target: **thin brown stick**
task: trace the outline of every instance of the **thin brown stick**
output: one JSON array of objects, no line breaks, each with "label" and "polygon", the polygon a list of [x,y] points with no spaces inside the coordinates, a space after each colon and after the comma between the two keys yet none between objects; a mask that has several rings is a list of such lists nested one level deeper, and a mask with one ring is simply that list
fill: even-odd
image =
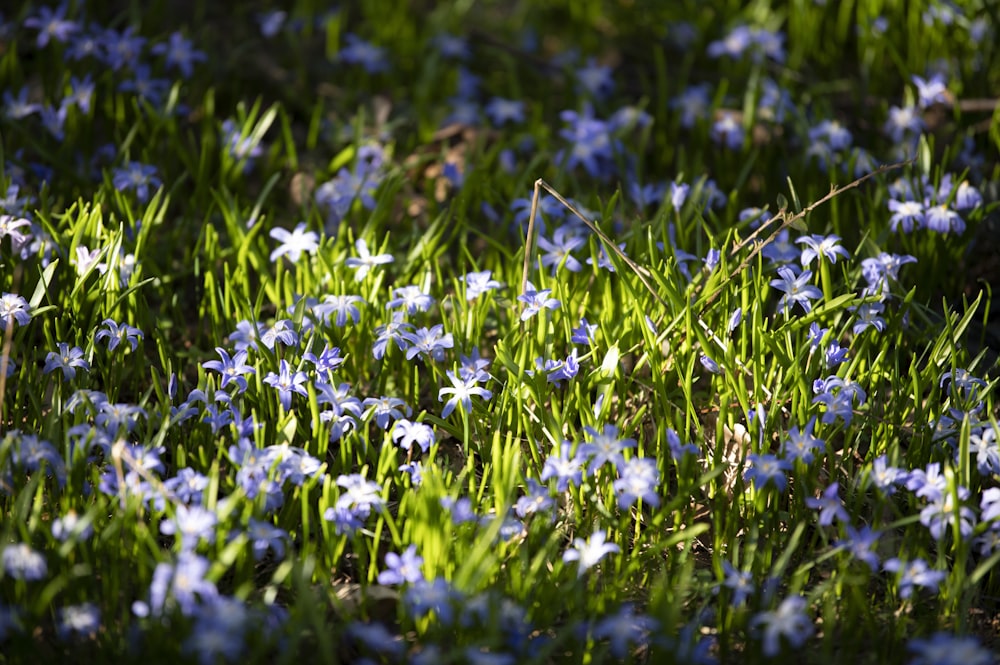
[{"label": "thin brown stick", "polygon": [[539,191],[541,179],[535,181],[530,210],[528,227],[526,236],[524,253],[522,277],[521,294],[523,295],[527,292],[528,276],[530,270],[531,258],[531,254],[533,249],[535,220],[539,198]]},{"label": "thin brown stick", "polygon": [[6,382],[12,341],[14,321],[11,315],[5,323],[2,352],[0,352],[0,430],[2,430],[3,424],[5,422],[4,401],[6,390]]},{"label": "thin brown stick", "polygon": [[831,186],[831,190],[827,195],[805,207],[799,212],[789,217],[786,209],[780,210],[767,224],[763,224],[745,239],[735,244],[729,255],[734,256],[748,244],[754,241],[767,229],[771,227],[780,220],[781,224],[765,241],[756,247],[751,253],[730,276],[730,280],[744,269],[766,245],[776,239],[780,232],[809,214],[816,208],[834,198],[845,191],[856,187],[873,177],[912,164],[914,159],[883,166],[841,187]]},{"label": "thin brown stick", "polygon": [[601,241],[623,261],[636,275],[647,289],[663,307],[668,307],[668,303],[662,298],[649,282],[647,278],[649,271],[640,266],[627,256],[610,237],[605,234],[595,223],[588,219],[558,192],[543,180],[539,178],[536,182],[536,187],[542,187],[586,225],[589,229],[597,235]]},{"label": "thin brown stick", "polygon": [[[882,166],[875,170],[841,187],[831,186],[831,191],[820,199],[810,204],[797,213],[789,216],[787,209],[781,209],[767,224],[763,224],[744,240],[735,244],[730,253],[731,258],[750,243],[756,241],[761,234],[766,230],[774,228],[774,224],[780,221],[780,225],[762,242],[756,244],[748,255],[728,277],[727,281],[733,280],[750,265],[763,248],[776,239],[779,234],[797,221],[803,219],[818,207],[846,191],[857,187],[872,177],[894,170],[902,168],[913,163],[914,159]],[[708,297],[701,309],[701,314],[717,297],[717,292]]]}]

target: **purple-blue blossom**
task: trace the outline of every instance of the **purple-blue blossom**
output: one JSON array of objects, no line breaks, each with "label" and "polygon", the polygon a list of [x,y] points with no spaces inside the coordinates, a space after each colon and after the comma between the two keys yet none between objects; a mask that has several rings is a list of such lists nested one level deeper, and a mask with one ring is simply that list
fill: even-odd
[{"label": "purple-blue blossom", "polygon": [[303,371],[294,371],[285,359],[281,359],[279,366],[279,373],[270,372],[262,381],[271,386],[279,392],[279,400],[284,410],[288,412],[291,408],[292,394],[296,393],[307,398],[308,394],[304,385],[308,382],[308,377]]},{"label": "purple-blue blossom", "polygon": [[585,572],[594,566],[608,554],[620,552],[618,544],[606,541],[606,534],[604,530],[595,530],[588,539],[574,538],[572,547],[565,551],[562,558],[565,563],[578,562],[578,576],[582,576]]},{"label": "purple-blue blossom", "polygon": [[771,286],[785,293],[778,302],[778,311],[787,311],[798,303],[807,314],[812,308],[811,300],[821,298],[823,294],[818,288],[808,283],[812,276],[812,271],[805,270],[797,276],[789,266],[783,266],[778,268],[779,279],[771,280]]}]

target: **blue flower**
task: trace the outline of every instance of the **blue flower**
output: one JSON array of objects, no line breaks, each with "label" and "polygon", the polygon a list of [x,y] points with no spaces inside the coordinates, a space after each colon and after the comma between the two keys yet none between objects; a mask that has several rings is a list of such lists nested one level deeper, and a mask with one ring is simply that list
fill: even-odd
[{"label": "blue flower", "polygon": [[387,569],[380,572],[377,579],[379,584],[388,585],[394,585],[407,583],[415,584],[424,580],[424,576],[420,568],[423,563],[423,558],[416,554],[416,545],[410,544],[402,555],[391,552],[387,553],[385,559]]},{"label": "blue flower", "polygon": [[424,423],[416,423],[412,422],[407,419],[401,419],[396,421],[392,434],[392,439],[403,449],[409,451],[415,442],[418,445],[422,452],[427,453],[435,441],[435,435],[433,429]]},{"label": "blue flower", "polygon": [[56,635],[63,640],[80,637],[88,637],[95,638],[100,628],[100,609],[90,601],[79,604],[62,607],[57,611],[56,626]]},{"label": "blue flower", "polygon": [[41,105],[28,102],[29,91],[27,87],[21,87],[16,98],[9,89],[3,93],[4,107],[4,115],[9,118],[15,120],[22,119],[41,111]]},{"label": "blue flower", "polygon": [[802,430],[796,424],[788,432],[788,437],[782,445],[782,450],[785,456],[792,460],[799,460],[808,465],[814,460],[814,451],[821,453],[825,452],[825,442],[813,435],[816,419],[814,415]]},{"label": "blue flower", "polygon": [[174,31],[170,36],[168,42],[156,44],[150,49],[153,54],[164,56],[164,62],[168,68],[177,68],[185,79],[192,75],[194,63],[207,61],[207,57],[205,53],[194,48],[192,42],[184,37],[180,32]]},{"label": "blue flower", "polygon": [[583,468],[586,452],[582,450],[583,446],[579,447],[575,455],[572,451],[573,445],[570,441],[564,441],[546,458],[540,478],[543,483],[551,478],[556,478],[558,492],[566,491],[570,485],[577,486],[581,483],[583,475]]},{"label": "blue flower", "polygon": [[713,59],[722,57],[739,58],[753,46],[754,42],[753,31],[748,26],[741,24],[734,25],[723,39],[710,42],[707,48],[707,55]]},{"label": "blue flower", "polygon": [[451,333],[444,333],[443,324],[437,324],[429,328],[423,327],[411,332],[404,332],[400,335],[411,345],[406,349],[406,359],[410,360],[418,356],[431,359],[439,362],[444,360],[445,350],[454,347],[454,340]]},{"label": "blue flower", "polygon": [[740,150],[743,146],[745,141],[744,130],[737,113],[730,111],[721,111],[718,115],[710,130],[710,137],[715,143],[723,146],[730,150]]},{"label": "blue flower", "polygon": [[240,392],[247,390],[247,380],[241,375],[257,373],[255,369],[246,363],[247,357],[247,350],[239,351],[231,358],[224,348],[216,347],[216,352],[220,355],[221,360],[213,360],[207,361],[202,364],[205,369],[217,371],[222,375],[221,388],[225,388],[230,382],[235,382]]},{"label": "blue flower", "polygon": [[948,233],[952,231],[958,233],[962,233],[965,229],[965,222],[958,213],[950,209],[943,203],[938,205],[928,206],[925,211],[925,223],[928,229],[942,233]]},{"label": "blue flower", "polygon": [[196,654],[201,665],[212,665],[219,662],[237,662],[245,650],[249,620],[248,610],[245,602],[238,599],[220,595],[195,608],[194,619],[190,634],[181,644],[180,652],[187,657]]},{"label": "blue flower", "polygon": [[[975,522],[975,517],[972,509],[966,506],[960,505],[956,509],[954,496],[950,491],[930,501],[928,505],[921,510],[920,517],[921,524],[927,527],[932,537],[937,541],[941,540],[954,524],[958,524],[960,536],[967,539],[972,533]],[[958,487],[955,493],[960,501],[969,498],[969,490],[963,487]]]},{"label": "blue flower", "polygon": [[123,323],[121,325],[109,318],[104,320],[101,324],[108,327],[99,330],[95,336],[95,341],[99,340],[106,337],[109,351],[113,351],[122,341],[126,341],[130,345],[132,350],[135,351],[139,341],[143,336],[142,331],[130,325]]},{"label": "blue flower", "polygon": [[268,376],[264,378],[263,382],[278,390],[280,403],[285,411],[289,411],[291,407],[292,393],[296,393],[308,398],[308,393],[303,384],[308,382],[308,376],[302,371],[292,372],[291,368],[286,360],[282,359],[279,365],[279,373],[269,372]]},{"label": "blue flower", "polygon": [[597,100],[603,100],[614,91],[614,80],[612,76],[612,67],[605,65],[599,65],[591,56],[585,66],[578,68],[575,72],[575,78],[579,88],[587,95]]},{"label": "blue flower", "polygon": [[48,572],[45,557],[25,543],[15,543],[4,546],[0,558],[5,574],[17,580],[36,581],[44,579]]},{"label": "blue flower", "polygon": [[[259,157],[263,152],[259,139],[245,133],[232,119],[226,119],[220,127],[222,139],[221,143],[227,147],[228,154],[236,161],[246,160],[243,171],[249,171],[253,165],[253,160]],[[247,222],[248,227],[256,223],[256,218]]]},{"label": "blue flower", "polygon": [[761,255],[773,263],[789,263],[796,260],[800,257],[800,250],[790,241],[790,234],[788,229],[782,229],[772,241],[765,244],[761,251]]},{"label": "blue flower", "polygon": [[411,614],[416,618],[422,617],[433,611],[437,616],[438,621],[446,627],[454,621],[454,604],[460,597],[459,593],[443,578],[436,578],[432,581],[422,580],[410,585],[404,595],[404,603]]},{"label": "blue flower", "polygon": [[43,105],[40,112],[41,120],[42,124],[49,133],[56,139],[60,141],[64,140],[64,132],[63,128],[66,118],[69,106],[63,105],[58,108],[48,105]]},{"label": "blue flower", "polygon": [[851,146],[853,138],[849,130],[838,121],[826,119],[809,129],[808,136],[813,145],[821,144],[830,151],[835,152],[843,151],[847,149]]},{"label": "blue flower", "polygon": [[653,617],[635,613],[634,607],[630,604],[625,604],[616,613],[602,619],[594,626],[593,634],[596,639],[608,639],[610,643],[610,651],[612,656],[622,663],[628,659],[630,645],[636,646],[646,644],[650,632],[659,628],[659,622]]},{"label": "blue flower", "polygon": [[30,307],[27,301],[22,297],[16,294],[3,292],[0,296],[0,320],[3,324],[4,330],[10,325],[12,321],[21,326],[26,325],[31,319]]},{"label": "blue flower", "polygon": [[699,363],[711,374],[720,375],[724,373],[723,368],[713,359],[705,354],[699,354]]},{"label": "blue flower", "polygon": [[928,638],[911,639],[907,644],[907,649],[915,655],[908,665],[990,665],[995,663],[995,654],[981,644],[975,636],[960,636],[942,632],[936,632]]},{"label": "blue flower", "polygon": [[998,445],[996,429],[990,426],[971,433],[969,439],[969,452],[976,455],[977,463],[977,469],[981,475],[989,477],[1000,473],[1000,445]]},{"label": "blue flower", "polygon": [[339,53],[338,58],[341,62],[359,65],[363,67],[368,74],[375,74],[388,71],[390,67],[387,52],[382,48],[372,44],[349,32],[344,37],[346,44]]},{"label": "blue flower", "polygon": [[262,13],[256,16],[261,33],[266,38],[272,38],[280,31],[287,18],[287,12],[279,10],[274,10]]},{"label": "blue flower", "polygon": [[369,251],[366,243],[362,238],[355,241],[355,247],[359,255],[358,257],[351,257],[347,258],[345,264],[349,267],[355,269],[355,281],[362,281],[367,275],[370,269],[376,266],[394,262],[393,256],[389,254],[372,255]]},{"label": "blue flower", "polygon": [[561,266],[572,272],[578,272],[582,270],[582,264],[570,252],[581,247],[587,242],[584,238],[574,234],[574,230],[567,226],[561,226],[555,230],[551,242],[543,236],[538,236],[538,247],[546,252],[541,257],[541,262],[543,266],[551,267],[553,276]]},{"label": "blue flower", "polygon": [[317,233],[310,231],[306,231],[306,223],[302,222],[297,225],[294,230],[290,232],[283,228],[278,227],[270,229],[269,236],[274,239],[278,240],[281,244],[271,252],[269,259],[273,262],[282,256],[287,256],[292,263],[296,263],[303,252],[314,254],[319,248],[319,237]]},{"label": "blue flower", "polygon": [[279,342],[286,346],[295,346],[298,342],[299,337],[294,328],[293,321],[286,319],[279,319],[268,329],[261,336],[260,341],[269,349],[274,349],[275,345]]},{"label": "blue flower", "polygon": [[845,248],[839,245],[841,238],[836,235],[825,236],[813,234],[798,238],[795,242],[806,246],[802,251],[800,259],[803,267],[808,267],[814,258],[825,257],[832,263],[836,263],[838,254],[850,260],[850,254]]},{"label": "blue flower", "polygon": [[639,500],[648,505],[655,507],[660,504],[660,499],[656,492],[660,479],[655,460],[648,458],[634,457],[619,465],[620,478],[613,483],[613,487],[618,495],[618,507],[623,510],[629,507]]},{"label": "blue flower", "polygon": [[66,542],[71,540],[78,541],[86,541],[93,535],[94,531],[91,521],[85,518],[81,518],[75,511],[71,510],[64,515],[53,520],[51,530],[53,537],[60,542]]},{"label": "blue flower", "polygon": [[822,423],[829,424],[835,422],[837,418],[843,419],[845,424],[849,425],[853,417],[853,407],[854,405],[852,395],[842,391],[837,392],[824,392],[818,395],[813,399],[813,403],[821,403],[827,408],[822,418]]},{"label": "blue flower", "polygon": [[422,292],[420,288],[416,286],[406,286],[394,289],[395,297],[386,304],[386,309],[391,309],[399,307],[403,307],[408,314],[414,314],[418,312],[425,312],[435,303],[435,299],[427,293]]},{"label": "blue flower", "polygon": [[757,106],[756,118],[778,124],[784,123],[789,112],[796,109],[795,104],[789,91],[782,87],[771,78],[767,77],[761,80],[761,91]]},{"label": "blue flower", "polygon": [[777,269],[780,279],[771,280],[771,285],[786,294],[779,299],[778,307],[779,311],[786,311],[796,304],[800,305],[806,313],[811,312],[811,300],[822,297],[822,292],[816,287],[808,284],[813,272],[805,269],[800,275],[796,276],[790,267],[783,266]]},{"label": "blue flower", "polygon": [[879,558],[873,549],[881,535],[880,531],[874,531],[866,525],[858,531],[848,524],[845,528],[845,538],[836,542],[835,547],[847,550],[853,559],[864,562],[874,573],[879,569]]},{"label": "blue flower", "polygon": [[43,373],[47,374],[57,369],[61,369],[66,380],[70,380],[74,378],[76,374],[76,367],[86,371],[90,371],[90,364],[83,358],[84,354],[83,350],[78,347],[74,347],[70,348],[68,344],[61,342],[57,344],[58,351],[48,353],[46,357],[46,362],[43,368]]},{"label": "blue flower", "polygon": [[942,500],[947,489],[947,477],[941,470],[941,463],[929,463],[925,469],[915,469],[906,474],[905,485],[907,489],[914,492],[916,496],[927,499],[929,501],[934,502]]},{"label": "blue flower", "polygon": [[924,560],[918,558],[908,562],[898,558],[893,558],[886,561],[883,566],[886,571],[898,573],[897,581],[900,597],[904,599],[909,598],[916,587],[936,591],[939,585],[948,575],[943,571],[931,569]]},{"label": "blue flower", "polygon": [[106,29],[103,33],[103,62],[115,71],[127,67],[135,67],[138,63],[141,52],[147,40],[143,37],[134,35],[135,27],[130,25],[119,32],[113,29]]},{"label": "blue flower", "polygon": [[484,111],[494,125],[498,126],[502,126],[509,123],[514,124],[519,124],[525,122],[525,104],[523,101],[507,99],[499,97],[494,97],[485,106]]},{"label": "blue flower", "polygon": [[313,352],[307,352],[303,354],[303,359],[313,364],[318,375],[322,377],[327,378],[345,362],[345,358],[341,357],[339,347],[332,347],[328,344],[326,344],[318,357]]},{"label": "blue flower", "polygon": [[565,551],[562,558],[565,564],[574,561],[578,562],[578,576],[582,576],[585,572],[594,566],[608,554],[620,552],[620,547],[614,543],[606,542],[606,533],[602,530],[597,530],[586,540],[579,538],[574,538],[572,547]]},{"label": "blue flower", "polygon": [[363,408],[360,400],[356,397],[350,395],[351,386],[346,383],[342,383],[335,387],[327,382],[318,381],[316,385],[318,403],[330,405],[330,409],[325,410],[320,413],[321,420],[332,423],[330,435],[330,439],[334,441],[338,440],[355,425],[355,421],[361,418]]},{"label": "blue flower", "polygon": [[746,482],[752,482],[759,491],[769,483],[773,484],[779,492],[784,492],[787,484],[787,480],[784,472],[792,470],[792,464],[788,461],[769,454],[756,455],[752,454],[747,456],[747,461],[751,463],[749,468],[745,471],[744,478]]},{"label": "blue flower", "polygon": [[467,497],[463,497],[456,500],[449,496],[445,496],[438,499],[441,507],[450,512],[452,518],[452,522],[456,525],[469,522],[475,522],[479,520],[471,505],[471,500]]},{"label": "blue flower", "polygon": [[533,285],[529,280],[525,293],[517,297],[518,300],[526,304],[526,306],[520,316],[521,321],[525,321],[532,317],[544,308],[552,310],[557,309],[561,306],[561,302],[557,299],[548,296],[552,293],[551,289],[544,289],[540,291],[535,290]]},{"label": "blue flower", "polygon": [[121,168],[115,169],[112,179],[113,186],[121,191],[134,190],[139,201],[144,202],[148,200],[150,188],[157,188],[162,184],[157,175],[157,170],[155,166],[129,161]]},{"label": "blue flower", "polygon": [[[711,107],[711,88],[706,82],[687,87],[679,96],[672,99],[670,103],[671,108],[680,112],[681,116],[680,123],[682,128],[689,129],[694,126],[697,121],[708,119]],[[674,207],[679,209],[679,205]]]},{"label": "blue flower", "polygon": [[471,52],[468,42],[466,38],[446,33],[439,33],[432,38],[432,42],[442,57],[454,60],[463,61],[471,58]]},{"label": "blue flower", "polygon": [[904,470],[894,467],[888,465],[886,456],[882,455],[873,461],[869,477],[878,490],[883,494],[887,496],[895,493],[896,489],[895,485],[906,481],[908,475]]},{"label": "blue flower", "polygon": [[369,516],[371,509],[379,509],[383,507],[384,501],[380,495],[381,487],[378,483],[366,480],[361,474],[339,475],[335,483],[343,489],[334,506],[339,509],[346,509],[363,518]]},{"label": "blue flower", "polygon": [[329,324],[331,315],[335,315],[334,324],[338,327],[344,327],[347,323],[349,318],[354,325],[360,321],[361,311],[355,304],[367,302],[359,295],[325,295],[322,302],[313,307],[315,313],[320,317],[324,324]]},{"label": "blue flower", "polygon": [[460,278],[465,283],[466,291],[466,300],[471,301],[488,291],[503,288],[503,284],[491,278],[493,272],[488,270],[479,272],[471,272]]},{"label": "blue flower", "polygon": [[750,595],[754,593],[756,587],[753,581],[753,577],[750,571],[741,571],[737,569],[727,560],[723,560],[722,564],[724,573],[726,577],[722,584],[731,590],[731,604],[735,607],[742,605]]},{"label": "blue flower", "polygon": [[819,524],[822,526],[830,526],[835,519],[841,522],[849,522],[850,518],[845,509],[842,502],[839,497],[839,483],[834,482],[823,492],[821,498],[806,497],[805,502],[807,507],[820,510]]},{"label": "blue flower", "polygon": [[13,465],[27,471],[37,471],[44,468],[50,473],[55,475],[60,484],[64,484],[66,474],[65,463],[60,453],[53,444],[32,434],[22,434],[17,430],[11,430],[10,433],[18,436],[13,445],[10,461]]},{"label": "blue flower", "polygon": [[167,535],[175,535],[180,542],[181,551],[193,551],[201,540],[212,544],[215,540],[215,528],[218,522],[218,517],[214,512],[200,506],[191,506],[180,504],[175,507],[175,514],[173,520],[165,520],[160,523],[160,533]]},{"label": "blue flower", "polygon": [[617,467],[625,463],[622,451],[637,446],[636,440],[631,438],[620,438],[618,428],[611,424],[605,424],[602,433],[588,426],[583,428],[588,437],[587,442],[578,447],[578,456],[590,457],[588,472],[592,474],[599,468],[608,463]]},{"label": "blue flower", "polygon": [[404,320],[403,312],[395,312],[390,322],[375,328],[376,338],[372,348],[373,357],[377,360],[381,360],[384,356],[390,341],[395,343],[399,350],[404,351],[408,346],[408,340],[406,336],[413,330],[413,326]]},{"label": "blue flower", "polygon": [[609,123],[593,117],[592,109],[588,104],[582,114],[570,110],[564,111],[559,115],[569,126],[560,130],[559,134],[570,146],[568,150],[560,150],[555,157],[556,163],[568,170],[572,170],[579,166],[583,166],[585,171],[592,177],[603,178],[610,176],[615,170],[614,156],[616,150],[621,147],[611,136]]},{"label": "blue flower", "polygon": [[234,344],[235,349],[237,352],[249,349],[257,349],[257,342],[265,331],[265,325],[260,322],[251,322],[244,320],[237,323],[236,330],[229,335],[229,341]]},{"label": "blue flower", "polygon": [[526,519],[530,515],[550,513],[554,505],[554,501],[550,495],[548,487],[539,483],[535,480],[529,478],[527,482],[526,493],[517,500],[514,507],[515,514],[522,519]]},{"label": "blue flower", "polygon": [[944,104],[948,102],[949,94],[944,76],[939,73],[937,73],[926,79],[916,75],[911,76],[912,82],[917,89],[918,97],[918,106],[923,109],[938,103]]},{"label": "blue flower", "polygon": [[742,308],[738,307],[731,313],[728,321],[726,331],[727,329],[727,334],[731,335],[741,323],[743,315]]},{"label": "blue flower", "polygon": [[900,144],[919,137],[926,128],[920,109],[915,106],[909,105],[904,107],[890,106],[889,115],[883,126],[883,132],[888,135],[893,142]]},{"label": "blue flower", "polygon": [[490,365],[490,361],[480,357],[480,353],[478,348],[473,348],[472,353],[468,356],[460,355],[460,359],[459,376],[466,381],[473,381],[479,383],[487,383],[492,377],[487,370]]},{"label": "blue flower", "polygon": [[667,441],[670,451],[671,457],[675,462],[679,462],[687,455],[692,455],[698,458],[701,452],[697,445],[692,443],[682,444],[681,440],[676,431],[671,428],[667,428],[666,433]]},{"label": "blue flower", "polygon": [[968,183],[968,181],[963,181],[958,186],[955,194],[954,207],[959,210],[969,210],[977,208],[984,204],[984,200],[982,194]]},{"label": "blue flower", "polygon": [[[117,89],[122,92],[133,92],[141,99],[155,106],[160,106],[171,87],[171,81],[163,78],[153,78],[151,68],[144,64],[135,64],[132,69],[133,78],[127,79],[121,82]],[[141,196],[139,200],[144,200]]]},{"label": "blue flower", "polygon": [[250,541],[255,561],[261,561],[269,550],[273,551],[276,558],[283,559],[285,551],[285,544],[289,537],[286,531],[268,522],[259,520],[251,517],[248,522],[245,534]]},{"label": "blue flower", "polygon": [[209,478],[189,467],[185,467],[179,470],[175,476],[164,481],[165,488],[180,502],[186,504],[201,504],[203,492],[209,485]]},{"label": "blue flower", "polygon": [[828,346],[824,353],[824,363],[826,368],[831,369],[846,361],[849,354],[849,348],[841,347],[838,342],[832,341]]},{"label": "blue flower", "polygon": [[[579,371],[579,363],[577,357],[577,351],[574,347],[565,360],[548,359],[536,358],[535,364],[538,369],[545,372],[546,376],[546,382],[555,385],[557,388],[562,386],[562,381],[574,379]],[[527,372],[529,375],[533,374],[532,370]]]},{"label": "blue flower", "polygon": [[206,579],[210,566],[208,559],[191,552],[180,552],[174,565],[165,562],[158,564],[154,570],[149,592],[149,604],[139,601],[133,604],[133,612],[138,616],[162,616],[169,613],[166,601],[171,597],[178,605],[182,614],[186,616],[193,616],[200,605],[213,602],[220,596],[214,583]]},{"label": "blue flower", "polygon": [[880,302],[874,302],[872,303],[864,303],[855,307],[854,306],[847,308],[851,311],[855,311],[857,318],[852,327],[852,331],[854,335],[858,335],[870,327],[874,328],[879,332],[883,332],[886,327],[886,322],[880,315],[884,310],[884,305]]},{"label": "blue flower", "polygon": [[781,602],[776,610],[757,613],[750,622],[751,629],[764,625],[763,636],[763,654],[768,657],[775,657],[781,650],[781,638],[783,637],[795,648],[801,647],[814,632],[813,624],[806,613],[807,603],[805,599],[800,596],[790,596]]},{"label": "blue flower", "polygon": [[38,30],[36,44],[38,48],[45,48],[51,38],[59,42],[65,42],[69,40],[72,34],[79,30],[79,26],[76,22],[66,19],[67,3],[58,5],[54,11],[48,7],[44,6],[40,8],[37,15],[30,16],[24,20],[25,27],[33,28]]},{"label": "blue flower", "polygon": [[570,341],[575,344],[580,344],[589,345],[596,339],[595,335],[598,325],[596,324],[589,324],[586,318],[581,318],[579,326],[571,330],[571,336]]},{"label": "blue flower", "polygon": [[464,411],[468,413],[472,411],[471,396],[477,396],[489,401],[492,397],[492,392],[476,385],[476,377],[463,378],[449,370],[445,373],[453,385],[449,387],[444,387],[439,390],[438,397],[439,401],[443,401],[446,395],[451,395],[442,411],[441,418],[447,418],[460,403]]},{"label": "blue flower", "polygon": [[376,398],[370,397],[365,399],[361,406],[366,409],[364,417],[373,416],[377,426],[384,430],[388,429],[390,418],[394,421],[410,416],[411,412],[410,408],[401,398],[383,396]]},{"label": "blue flower", "polygon": [[984,380],[974,376],[967,370],[963,368],[958,368],[943,373],[939,381],[939,387],[943,388],[946,382],[950,379],[951,382],[948,390],[951,397],[956,400],[963,401],[978,401],[979,389],[987,385]]}]

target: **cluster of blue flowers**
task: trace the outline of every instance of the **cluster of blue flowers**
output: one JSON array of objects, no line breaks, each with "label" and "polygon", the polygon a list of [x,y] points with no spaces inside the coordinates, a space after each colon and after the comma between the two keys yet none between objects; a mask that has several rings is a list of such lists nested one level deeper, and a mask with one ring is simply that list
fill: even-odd
[{"label": "cluster of blue flowers", "polygon": [[[314,537],[349,569],[362,551],[380,572],[351,570],[352,582],[399,588],[400,617],[411,623],[501,636],[502,642],[460,643],[458,656],[430,643],[413,645],[383,623],[353,615],[338,629],[353,650],[378,661],[511,663],[543,656],[556,627],[536,623],[532,606],[493,590],[469,592],[403,528],[392,537],[406,545],[384,554],[383,534],[400,504],[441,490],[444,446],[465,454],[463,476],[419,509],[446,514],[441,528],[512,551],[551,531],[558,555],[537,561],[574,590],[643,550],[642,532],[665,528],[659,511],[691,475],[745,506],[805,506],[833,559],[879,580],[905,609],[941,591],[966,562],[951,564],[947,548],[965,543],[984,561],[1000,552],[1000,439],[985,379],[957,366],[942,372],[936,388],[943,416],[912,427],[931,440],[930,455],[915,462],[859,450],[856,477],[838,470],[842,446],[870,427],[885,389],[862,361],[872,339],[910,326],[905,267],[919,259],[881,249],[923,231],[959,236],[985,215],[984,160],[970,139],[946,172],[907,174],[891,184],[880,224],[892,232],[856,245],[836,234],[791,234],[784,215],[746,206],[708,174],[667,179],[643,171],[642,138],[661,120],[703,137],[720,162],[758,146],[760,129],[805,144],[803,165],[833,177],[868,175],[878,163],[845,118],[817,117],[767,72],[789,59],[783,31],[741,22],[708,36],[686,23],[670,26],[678,45],[705,42],[703,56],[721,66],[748,65],[756,72],[739,112],[724,88],[694,81],[664,100],[664,119],[631,101],[616,106],[620,68],[573,51],[548,58],[553,72],[567,75],[575,104],[552,113],[557,129],[496,152],[496,165],[505,174],[520,172],[538,150],[558,172],[605,190],[620,183],[629,214],[601,221],[626,239],[616,252],[554,196],[538,200],[537,263],[516,295],[493,270],[475,268],[442,285],[432,265],[423,280],[403,281],[417,255],[357,219],[376,215],[383,194],[411,165],[394,162],[392,133],[367,137],[304,192],[294,217],[260,215],[261,202],[242,221],[239,255],[252,254],[263,297],[237,315],[205,347],[178,354],[135,304],[135,292],[163,286],[163,267],[148,248],[168,192],[184,186],[176,165],[122,137],[103,136],[98,120],[134,112],[137,124],[190,122],[191,82],[209,60],[182,31],[151,39],[137,26],[103,27],[66,2],[30,11],[15,24],[0,24],[0,44],[62,61],[66,75],[40,92],[26,76],[3,94],[3,121],[58,146],[82,129],[107,142],[80,156],[79,176],[121,220],[118,232],[102,220],[75,228],[50,210],[58,166],[25,148],[5,156],[0,232],[2,258],[0,388],[6,426],[0,445],[0,491],[6,506],[44,504],[31,526],[2,529],[0,589],[40,591],[51,581],[45,628],[66,644],[96,639],[126,617],[108,611],[118,599],[82,597],[65,572],[116,516],[128,515],[152,532],[143,583],[128,586],[134,649],[159,631],[182,631],[179,650],[203,663],[236,662],[257,646],[273,650],[298,627],[271,585],[263,593],[223,581],[240,551],[248,552],[247,570],[278,570]],[[619,347],[572,296],[599,279],[624,284],[626,249],[663,274],[691,308],[706,283],[734,278],[728,249],[703,242],[723,219],[760,236],[761,302],[730,302],[715,332],[694,315],[706,336],[669,349],[671,371],[685,378],[673,364],[679,347],[695,347],[701,367],[697,390],[708,394],[746,371],[729,344],[762,321],[803,342],[797,368],[806,392],[792,409],[771,393],[748,413],[744,438],[719,425],[744,447],[735,453],[680,432],[658,421],[651,435],[628,413],[629,395],[598,394],[592,409],[550,431],[548,418],[523,448],[536,464],[520,471],[503,507],[460,490],[482,440],[500,439],[498,414],[515,402],[552,410],[571,397],[591,401],[592,377],[620,373]],[[710,585],[731,601],[677,628],[635,602],[621,602],[569,627],[584,642],[599,642],[616,661],[641,648],[666,648],[685,662],[713,663],[720,649],[713,624],[726,612],[747,612],[741,625],[759,653],[769,659],[805,645],[816,633],[812,595],[737,561],[734,543],[723,543]],[[518,137],[540,107],[491,87],[469,39],[442,32],[429,41],[447,76],[447,109],[434,121]],[[936,71],[909,78],[904,106],[889,105],[882,129],[886,158],[909,159],[921,149],[926,113],[955,101],[949,76]],[[224,194],[274,166],[263,139],[271,120],[241,109],[211,128]],[[329,65],[342,75],[378,81],[396,70],[392,49],[346,31]],[[986,663],[991,657],[975,638],[940,632],[907,643],[914,663]],[[278,10],[257,16],[261,39],[293,38],[340,24],[335,13],[303,20]],[[486,221],[525,233],[534,200],[509,191],[477,203]],[[504,363],[495,336],[468,337],[487,318],[494,334],[508,325],[519,344],[537,330],[546,342],[518,371]],[[0,643],[33,637],[38,608],[0,599]],[[986,35],[990,29],[943,1],[922,19]],[[446,161],[439,171],[455,193],[479,165]],[[119,374],[154,357],[153,384],[117,385]],[[884,539],[910,523],[920,539],[886,554]],[[672,344],[649,311],[635,338]],[[850,283],[851,302],[835,308],[834,278]],[[6,406],[16,395],[45,416]],[[569,202],[588,221],[599,216],[572,198]],[[293,508],[323,518],[296,524]],[[212,442],[214,452],[184,444],[187,439]],[[53,283],[67,287],[65,299],[46,293]],[[249,295],[220,290],[227,305]],[[393,367],[413,375],[386,380]],[[76,509],[59,510],[69,491]],[[542,432],[555,444],[545,455]]]}]

